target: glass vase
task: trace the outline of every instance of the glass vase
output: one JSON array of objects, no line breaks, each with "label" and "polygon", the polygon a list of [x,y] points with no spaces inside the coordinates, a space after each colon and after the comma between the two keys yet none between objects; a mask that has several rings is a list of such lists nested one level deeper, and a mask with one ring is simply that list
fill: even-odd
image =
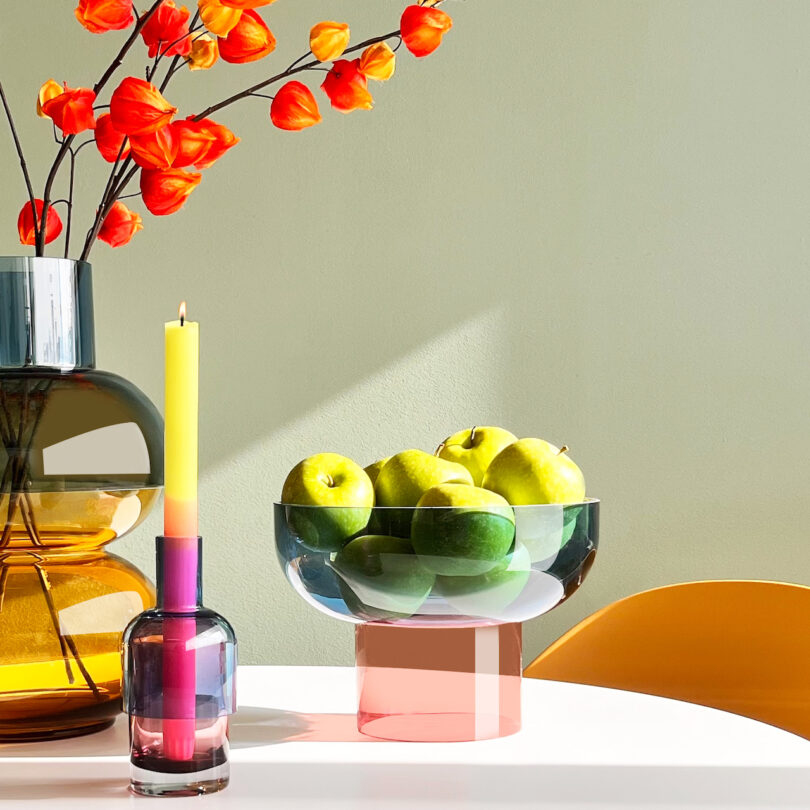
[{"label": "glass vase", "polygon": [[154,603],[154,590],[148,579],[131,564],[106,552],[105,545],[138,526],[157,501],[162,483],[162,421],[154,406],[141,391],[122,377],[95,369],[91,266],[64,259],[0,257],[0,602],[0,741],[46,739],[87,733],[109,726],[120,711],[121,681],[120,644],[124,628],[133,617]]}]

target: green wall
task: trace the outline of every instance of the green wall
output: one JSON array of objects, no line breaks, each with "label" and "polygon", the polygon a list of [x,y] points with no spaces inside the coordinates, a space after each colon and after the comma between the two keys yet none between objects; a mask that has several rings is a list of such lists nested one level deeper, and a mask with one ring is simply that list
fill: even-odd
[{"label": "green wall", "polygon": [[[146,229],[125,249],[95,249],[99,365],[129,377],[158,402],[162,399],[162,325],[185,297],[202,330],[201,523],[206,542],[206,600],[234,621],[245,663],[350,663],[352,628],[316,614],[285,583],[273,553],[271,509],[289,466],[317,450],[341,451],[363,463],[412,445],[429,449],[453,430],[487,422],[568,445],[603,505],[601,554],[584,588],[568,604],[526,626],[527,658],[595,608],[640,589],[686,579],[744,577],[810,581],[806,522],[810,410],[808,224],[810,160],[810,9],[803,0],[514,0],[447,2],[456,25],[433,57],[416,61],[402,51],[395,79],[373,87],[376,109],[344,116],[325,109],[321,126],[296,135],[271,127],[265,100],[253,99],[220,115],[243,142],[209,172],[181,214],[159,219],[145,216]],[[90,36],[73,21],[70,3],[32,0],[5,10],[0,28],[0,67],[39,186],[54,148],[49,125],[32,114],[36,89],[47,78],[91,85],[121,35]],[[280,0],[262,11],[279,39],[278,51],[263,62],[181,75],[167,94],[187,114],[287,64],[304,50],[308,26],[321,19],[349,20],[358,40],[395,27],[401,3],[336,0]],[[0,253],[19,253],[14,222],[25,195],[5,129],[0,136]],[[161,526],[157,516],[111,549],[152,571],[152,538]],[[78,191],[85,211],[94,209],[103,167],[89,148]]]}]

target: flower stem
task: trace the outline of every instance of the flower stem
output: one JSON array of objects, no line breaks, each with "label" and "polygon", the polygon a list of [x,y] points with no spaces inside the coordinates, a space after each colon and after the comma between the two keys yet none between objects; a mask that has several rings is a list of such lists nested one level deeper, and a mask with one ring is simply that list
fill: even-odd
[{"label": "flower stem", "polygon": [[[36,243],[36,255],[40,256],[44,255],[45,225],[53,187],[59,168],[67,154],[76,135],[69,135],[64,140],[55,158],[47,177],[43,197],[43,206],[40,219],[41,221]],[[163,0],[156,0],[147,12],[139,18],[132,32],[125,42],[112,62],[93,87],[93,92],[98,95],[115,72],[122,63],[126,55],[139,36],[142,29],[161,4]]]},{"label": "flower stem", "polygon": [[21,144],[16,129],[11,111],[1,81],[0,84],[0,99],[4,108],[5,114],[8,121],[12,136],[19,159],[24,179],[27,189],[34,221],[35,239],[39,240],[39,225],[37,221],[34,192]]},{"label": "flower stem", "polygon": [[71,148],[70,152],[69,175],[67,205],[67,220],[65,232],[64,253],[64,258],[69,258],[69,254],[71,230],[73,210],[74,186],[76,153]]},{"label": "flower stem", "polygon": [[[194,116],[193,120],[198,121],[209,116],[213,113],[238,101],[256,94],[256,92],[274,83],[300,72],[321,67],[322,63],[316,60],[302,64],[298,64],[306,55],[295,62],[284,71],[258,83],[228,98],[209,107],[202,112]],[[386,34],[368,39],[344,51],[344,55],[366,48],[370,45],[400,36],[400,29]]]}]

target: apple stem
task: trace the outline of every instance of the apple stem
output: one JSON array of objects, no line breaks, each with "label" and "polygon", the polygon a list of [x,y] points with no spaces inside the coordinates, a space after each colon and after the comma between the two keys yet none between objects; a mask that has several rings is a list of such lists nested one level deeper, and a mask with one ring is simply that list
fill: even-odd
[{"label": "apple stem", "polygon": [[563,445],[558,452],[558,456],[559,455],[566,453],[569,449],[567,445]]},{"label": "apple stem", "polygon": [[446,440],[439,444],[434,453],[434,456],[438,457],[446,445]]},{"label": "apple stem", "polygon": [[475,433],[477,429],[477,425],[471,429],[469,439],[471,445],[474,440],[475,436]]}]

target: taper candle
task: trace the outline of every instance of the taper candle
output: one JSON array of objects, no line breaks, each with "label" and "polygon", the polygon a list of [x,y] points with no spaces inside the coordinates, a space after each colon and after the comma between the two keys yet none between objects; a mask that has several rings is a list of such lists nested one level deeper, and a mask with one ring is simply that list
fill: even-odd
[{"label": "taper candle", "polygon": [[185,318],[186,305],[183,301],[180,306],[179,320],[165,323],[165,456],[164,485],[164,537],[196,537],[198,533],[197,479],[198,475],[198,388],[199,366],[199,325]]}]

